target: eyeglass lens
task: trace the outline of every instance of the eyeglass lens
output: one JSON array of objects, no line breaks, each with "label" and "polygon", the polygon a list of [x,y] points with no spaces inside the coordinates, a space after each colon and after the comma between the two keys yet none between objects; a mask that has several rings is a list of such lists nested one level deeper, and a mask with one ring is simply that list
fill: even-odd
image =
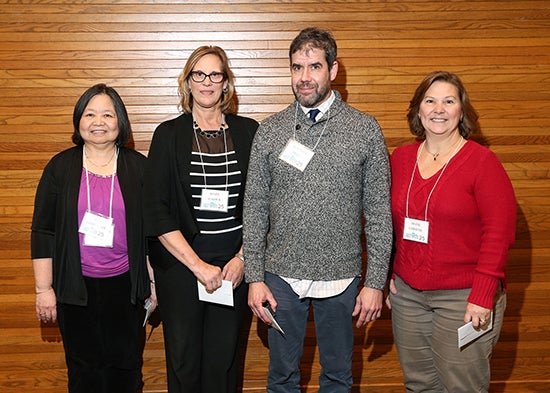
[{"label": "eyeglass lens", "polygon": [[222,82],[224,78],[224,74],[219,72],[213,72],[209,74],[207,74],[201,71],[194,71],[190,73],[193,80],[193,81],[198,82],[202,82],[208,77],[212,83],[218,83]]}]

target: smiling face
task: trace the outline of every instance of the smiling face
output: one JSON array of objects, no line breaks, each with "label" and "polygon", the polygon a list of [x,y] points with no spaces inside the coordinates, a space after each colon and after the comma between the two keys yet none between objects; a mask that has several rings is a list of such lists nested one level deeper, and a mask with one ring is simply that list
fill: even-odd
[{"label": "smiling face", "polygon": [[[222,100],[223,89],[227,87],[228,82],[224,79],[221,83],[213,83],[209,77],[207,77],[201,82],[195,82],[191,76],[188,79],[189,86],[193,100],[193,106],[205,109],[215,108],[219,106]],[[192,71],[193,72],[202,72],[203,74],[210,75],[213,73],[223,73],[223,67],[221,59],[217,56],[212,54],[209,54],[202,57],[196,64]]]},{"label": "smiling face", "polygon": [[330,69],[325,57],[324,51],[320,49],[307,46],[291,55],[291,68],[292,88],[295,96],[298,102],[305,107],[309,108],[313,108],[318,106],[328,98],[331,90],[331,83],[337,75],[338,65],[336,60]]},{"label": "smiling face", "polygon": [[442,81],[435,81],[426,92],[420,105],[418,114],[420,118],[427,135],[439,135],[450,134],[458,130],[459,123],[462,115],[462,109],[460,100],[458,96],[458,90],[453,84]]},{"label": "smiling face", "polygon": [[115,144],[119,134],[118,119],[114,105],[110,97],[105,94],[98,94],[91,98],[83,112],[79,124],[79,132],[85,144],[104,145]]}]

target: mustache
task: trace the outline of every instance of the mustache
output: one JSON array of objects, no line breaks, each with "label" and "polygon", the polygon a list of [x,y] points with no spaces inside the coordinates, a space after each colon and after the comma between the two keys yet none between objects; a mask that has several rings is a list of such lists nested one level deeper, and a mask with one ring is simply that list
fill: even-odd
[{"label": "mustache", "polygon": [[299,88],[305,87],[306,88],[315,88],[318,86],[314,83],[308,82],[300,82],[302,83],[298,83],[297,86]]}]

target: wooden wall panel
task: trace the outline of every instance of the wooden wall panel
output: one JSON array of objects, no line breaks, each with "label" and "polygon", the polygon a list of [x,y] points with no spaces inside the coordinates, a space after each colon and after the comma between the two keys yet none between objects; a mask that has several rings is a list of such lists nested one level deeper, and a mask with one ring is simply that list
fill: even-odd
[{"label": "wooden wall panel", "polygon": [[[300,28],[315,25],[332,30],[339,45],[340,73],[334,85],[353,106],[377,116],[390,148],[412,141],[405,118],[409,98],[424,75],[437,68],[456,72],[462,77],[481,116],[482,138],[502,161],[514,184],[519,207],[517,240],[508,260],[509,304],[500,341],[493,355],[492,392],[544,392],[549,383],[550,315],[550,189],[550,4],[547,0],[505,1],[281,0],[0,0],[0,300],[3,308],[0,320],[0,391],[5,392],[65,392],[66,378],[62,346],[57,327],[38,324],[34,317],[34,290],[28,243],[34,193],[42,169],[51,156],[70,145],[72,106],[87,87],[100,81],[116,87],[127,105],[133,125],[135,147],[146,154],[154,128],[162,121],[178,115],[176,79],[190,52],[201,44],[217,44],[227,51],[235,73],[240,113],[260,120],[284,107],[294,99],[289,85],[288,46]],[[357,332],[354,359],[355,392],[403,392],[402,377],[392,340],[389,314],[386,309],[382,319]],[[253,318],[244,334],[243,392],[264,392],[267,362],[266,329]],[[144,392],[166,392],[162,334],[160,327],[152,331],[144,351]],[[309,329],[303,365],[303,381],[306,392],[314,392],[319,371],[313,328]]]}]

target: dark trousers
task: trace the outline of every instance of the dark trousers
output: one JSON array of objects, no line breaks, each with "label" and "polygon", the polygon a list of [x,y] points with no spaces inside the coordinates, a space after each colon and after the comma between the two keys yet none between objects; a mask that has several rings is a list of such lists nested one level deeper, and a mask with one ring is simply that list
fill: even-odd
[{"label": "dark trousers", "polygon": [[359,278],[355,278],[345,291],[338,295],[326,298],[301,298],[294,292],[289,284],[277,275],[266,272],[265,282],[277,301],[276,319],[284,332],[284,336],[273,328],[268,328],[269,352],[270,359],[267,388],[268,393],[297,393],[301,392],[300,382],[301,378],[300,367],[310,308],[313,308],[314,314],[315,333],[319,349],[319,359],[322,367],[319,379],[319,393],[347,393],[351,391],[353,381],[352,372],[352,356],[354,340],[352,315],[358,292]]},{"label": "dark trousers", "polygon": [[237,387],[239,366],[239,344],[243,322],[244,312],[247,308],[247,284],[241,284],[234,292],[234,307],[219,305],[198,300],[197,279],[187,267],[179,263],[166,269],[153,265],[155,271],[156,291],[162,320],[165,346],[168,389],[169,393],[234,393]]},{"label": "dark trousers", "polygon": [[64,345],[70,393],[137,393],[141,380],[142,317],[143,313],[140,306],[132,305],[130,301],[130,278],[128,273],[115,277],[98,279],[85,277],[88,296],[88,306],[81,306],[58,304],[58,321]]}]

